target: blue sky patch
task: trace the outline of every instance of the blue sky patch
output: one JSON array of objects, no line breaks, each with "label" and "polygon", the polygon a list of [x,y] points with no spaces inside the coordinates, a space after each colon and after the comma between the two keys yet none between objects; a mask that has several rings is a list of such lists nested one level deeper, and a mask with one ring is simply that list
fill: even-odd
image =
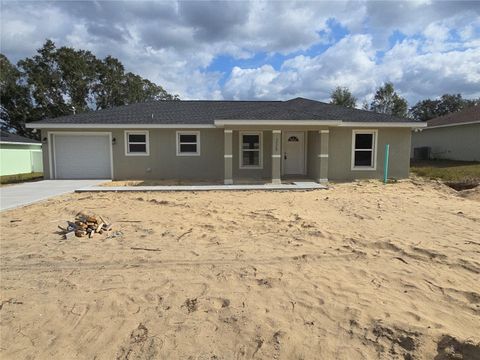
[{"label": "blue sky patch", "polygon": [[280,71],[283,63],[287,60],[295,57],[301,55],[312,57],[318,56],[350,33],[347,28],[335,19],[330,17],[326,22],[329,29],[316,32],[323,41],[317,43],[305,50],[298,50],[285,55],[278,53],[272,53],[260,52],[249,58],[243,59],[238,59],[232,56],[223,54],[216,57],[204,70],[208,72],[219,72],[223,74],[219,82],[222,87],[225,84],[234,66],[244,69],[249,69],[258,68],[265,65],[271,65],[276,71]]}]

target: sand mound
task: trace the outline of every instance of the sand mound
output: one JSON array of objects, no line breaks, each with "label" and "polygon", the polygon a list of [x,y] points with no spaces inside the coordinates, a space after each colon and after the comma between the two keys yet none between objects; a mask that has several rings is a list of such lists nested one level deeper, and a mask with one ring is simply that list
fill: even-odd
[{"label": "sand mound", "polygon": [[[478,359],[480,338],[480,203],[459,196],[457,192],[440,183],[415,180],[385,185],[372,181],[333,185],[332,189],[301,192],[115,193],[71,194],[23,208],[2,213],[0,252],[0,358],[5,359],[401,359]],[[107,237],[62,239],[56,234],[57,226],[80,211],[101,214],[115,223],[115,232]]]}]

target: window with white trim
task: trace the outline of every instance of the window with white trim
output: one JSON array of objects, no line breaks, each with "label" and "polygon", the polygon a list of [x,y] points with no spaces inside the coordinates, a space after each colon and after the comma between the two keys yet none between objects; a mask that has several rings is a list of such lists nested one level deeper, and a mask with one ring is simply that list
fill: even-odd
[{"label": "window with white trim", "polygon": [[352,141],[352,170],[376,170],[376,154],[377,132],[376,130],[353,130]]},{"label": "window with white trim", "polygon": [[128,156],[149,156],[149,131],[125,131],[125,144],[126,148],[125,154]]},{"label": "window with white trim", "polygon": [[262,168],[263,155],[262,142],[262,132],[240,132],[239,136],[240,154],[240,168]]},{"label": "window with white trim", "polygon": [[200,155],[200,131],[177,131],[177,156],[196,156]]}]

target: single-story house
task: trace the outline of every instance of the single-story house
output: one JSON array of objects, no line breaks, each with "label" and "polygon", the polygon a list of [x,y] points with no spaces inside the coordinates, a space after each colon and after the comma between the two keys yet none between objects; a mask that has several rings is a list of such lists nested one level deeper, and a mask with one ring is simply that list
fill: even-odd
[{"label": "single-story house", "polygon": [[[428,157],[434,159],[443,159],[465,161],[480,161],[480,106],[472,106],[459,112],[449,114],[429,120],[426,128],[414,130],[412,137],[412,156],[416,153],[421,157]],[[418,151],[421,147],[425,149],[424,155]]]},{"label": "single-story house", "polygon": [[42,173],[43,171],[42,158],[42,146],[41,142],[15,134],[9,133],[2,130],[0,136],[0,176],[14,175],[32,173]]},{"label": "single-story house", "polygon": [[27,127],[41,130],[46,179],[94,178],[117,179],[183,179],[219,181],[230,184],[240,180],[267,180],[276,183],[287,177],[306,178],[321,182],[329,180],[350,180],[360,178],[381,178],[383,172],[384,150],[386,144],[390,144],[390,176],[398,178],[408,177],[412,128],[423,127],[422,123],[372,112],[342,107],[302,98],[297,98],[287,101],[158,101],[135,104],[28,123]]}]

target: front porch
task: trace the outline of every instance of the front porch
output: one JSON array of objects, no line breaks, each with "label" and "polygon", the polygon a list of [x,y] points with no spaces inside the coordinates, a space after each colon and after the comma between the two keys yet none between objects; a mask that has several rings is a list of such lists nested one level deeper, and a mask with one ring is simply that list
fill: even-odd
[{"label": "front porch", "polygon": [[224,128],[224,184],[229,185],[255,181],[271,182],[273,184],[284,184],[296,181],[324,183],[328,183],[329,135],[329,128],[306,128],[302,127],[272,128],[267,129],[258,127],[248,126],[250,127]]},{"label": "front porch", "polygon": [[329,189],[326,185],[319,184],[314,182],[290,182],[292,183],[271,184],[273,183],[239,184],[226,185],[222,184],[212,185],[162,185],[144,186],[140,185],[130,186],[111,186],[109,185],[91,186],[74,190],[79,193],[86,192],[163,192],[202,191],[303,191],[323,189]]}]

